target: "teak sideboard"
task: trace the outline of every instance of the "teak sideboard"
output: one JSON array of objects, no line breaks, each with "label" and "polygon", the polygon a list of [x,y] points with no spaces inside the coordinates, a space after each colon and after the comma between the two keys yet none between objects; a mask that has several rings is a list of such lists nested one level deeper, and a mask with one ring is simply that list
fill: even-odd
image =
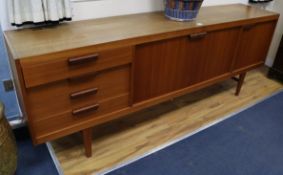
[{"label": "teak sideboard", "polygon": [[138,14],[66,23],[55,27],[26,29],[5,32],[6,41],[10,55],[11,62],[14,67],[15,81],[22,107],[27,118],[30,131],[34,144],[38,144],[77,132],[82,132],[87,156],[91,156],[91,150],[92,136],[91,127],[107,122],[162,102],[234,77],[238,82],[236,93],[238,95],[244,80],[246,72],[262,65],[266,57],[279,16],[279,14],[240,4],[205,7],[201,8],[199,16],[195,21],[187,22],[178,22],[167,20],[161,12]]}]

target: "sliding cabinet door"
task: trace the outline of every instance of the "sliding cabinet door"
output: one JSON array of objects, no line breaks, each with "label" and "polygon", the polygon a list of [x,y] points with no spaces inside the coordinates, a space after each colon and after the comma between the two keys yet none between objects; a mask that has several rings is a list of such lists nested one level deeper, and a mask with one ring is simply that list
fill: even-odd
[{"label": "sliding cabinet door", "polygon": [[219,76],[232,73],[231,72],[232,61],[235,53],[240,28],[235,28],[218,31],[199,33],[177,38],[145,44],[137,46],[136,50],[134,74],[134,101],[135,103],[139,102],[185,88],[193,85]]},{"label": "sliding cabinet door", "polygon": [[186,87],[187,85],[188,76],[191,76],[190,70],[188,62],[187,52],[188,38],[186,37],[181,37],[168,40],[155,42],[141,45],[136,47],[136,56],[134,65],[134,102],[138,102],[162,95],[182,88]]},{"label": "sliding cabinet door", "polygon": [[[240,28],[231,28],[233,29],[228,29],[216,31],[208,32],[207,33],[191,35],[189,41],[187,48],[188,54],[192,60],[191,64],[195,65],[190,67],[194,69],[193,71],[193,75],[190,76],[189,85],[191,85],[206,81],[211,79],[230,74],[232,66],[234,56],[236,52],[236,48],[239,35],[240,31]],[[197,37],[201,35],[203,37]]]},{"label": "sliding cabinet door", "polygon": [[268,22],[259,24],[244,26],[243,29],[241,36],[238,53],[234,64],[233,69],[235,72],[240,71],[242,71],[259,65],[264,63],[266,58],[275,27],[276,27],[276,21],[272,22]]}]

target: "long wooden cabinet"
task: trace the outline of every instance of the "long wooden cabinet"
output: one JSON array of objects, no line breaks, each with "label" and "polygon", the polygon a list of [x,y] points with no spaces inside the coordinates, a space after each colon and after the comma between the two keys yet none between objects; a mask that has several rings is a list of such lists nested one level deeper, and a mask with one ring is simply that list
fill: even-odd
[{"label": "long wooden cabinet", "polygon": [[51,28],[41,29],[27,29],[5,32],[6,41],[10,54],[11,62],[14,67],[14,73],[22,108],[28,120],[28,123],[34,143],[38,144],[77,132],[82,131],[87,156],[91,156],[91,128],[95,126],[118,118],[156,104],[233,77],[238,81],[236,94],[238,95],[243,84],[246,72],[263,64],[268,50],[279,15],[275,13],[239,4],[221,6],[203,7],[197,19],[191,22],[177,22],[166,19],[161,12],[131,15],[84,21],[74,22]]}]

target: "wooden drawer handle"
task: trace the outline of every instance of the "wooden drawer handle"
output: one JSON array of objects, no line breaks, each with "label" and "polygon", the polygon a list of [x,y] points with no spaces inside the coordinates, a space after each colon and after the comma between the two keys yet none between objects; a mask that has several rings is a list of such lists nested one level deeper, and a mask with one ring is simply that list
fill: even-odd
[{"label": "wooden drawer handle", "polygon": [[256,26],[256,24],[250,24],[243,26],[243,30],[247,31],[252,29],[252,28]]},{"label": "wooden drawer handle", "polygon": [[201,39],[206,37],[208,33],[207,32],[204,32],[200,33],[190,34],[189,37],[191,40],[196,40]]},{"label": "wooden drawer handle", "polygon": [[96,94],[98,92],[98,88],[90,88],[92,89],[88,89],[77,92],[72,93],[71,95],[70,93],[70,98],[73,99],[81,97],[87,95],[92,94]]},{"label": "wooden drawer handle", "polygon": [[86,63],[90,62],[95,61],[98,59],[99,55],[97,54],[93,54],[91,55],[85,56],[73,58],[68,59],[68,64],[70,65],[74,65]]},{"label": "wooden drawer handle", "polygon": [[94,104],[96,105],[92,105],[88,106],[73,110],[72,113],[74,115],[78,115],[88,112],[97,111],[99,107],[99,104]]}]

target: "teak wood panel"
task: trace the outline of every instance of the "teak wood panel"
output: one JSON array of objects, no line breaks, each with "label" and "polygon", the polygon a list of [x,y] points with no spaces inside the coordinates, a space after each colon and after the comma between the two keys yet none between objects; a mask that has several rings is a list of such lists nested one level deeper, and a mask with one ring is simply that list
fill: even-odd
[{"label": "teak wood panel", "polygon": [[162,95],[170,92],[184,88],[215,77],[231,72],[232,64],[236,49],[238,37],[240,32],[240,27],[210,32],[205,32],[198,34],[193,34],[188,36],[136,46],[136,51],[134,79],[134,102],[138,102]]},{"label": "teak wood panel", "polygon": [[[30,106],[30,110],[29,117],[35,122],[51,118],[59,114],[64,113],[93,104],[110,99],[117,96],[125,94],[129,94],[130,90],[130,65],[125,65],[127,66],[122,66],[108,70],[103,71],[97,74],[92,74],[78,79],[70,80],[66,80],[32,88],[27,89],[27,97],[26,102]],[[97,88],[97,92],[91,93],[77,97],[78,98],[71,98],[71,94],[72,94],[89,89],[94,89],[92,88]]]},{"label": "teak wood panel", "polygon": [[[133,51],[132,47],[127,47],[121,48],[105,51],[99,52],[93,52],[86,55],[73,55],[69,57],[49,58],[38,59],[38,58],[20,60],[21,65],[26,88],[28,88],[64,79],[82,75],[83,74],[88,74],[96,71],[100,71],[109,68],[130,63],[133,58]],[[70,64],[68,61],[73,58],[85,56],[84,57],[90,56],[96,54],[97,58],[93,60],[83,62],[79,62],[76,64]],[[65,54],[68,55],[68,53]]]},{"label": "teak wood panel", "polygon": [[136,54],[134,72],[134,102],[136,102],[147,99],[179,89],[186,86],[187,75],[183,72],[187,70],[185,66],[186,64],[186,46],[188,38],[186,36],[181,38],[171,39],[169,40],[156,42],[148,44],[137,46],[136,50]]},{"label": "teak wood panel", "polygon": [[242,32],[240,38],[239,49],[237,53],[237,58],[234,65],[233,70],[235,71],[242,70],[252,65],[263,64],[266,58],[268,51],[276,25],[276,21],[271,21],[273,22],[260,23],[243,26]]}]

